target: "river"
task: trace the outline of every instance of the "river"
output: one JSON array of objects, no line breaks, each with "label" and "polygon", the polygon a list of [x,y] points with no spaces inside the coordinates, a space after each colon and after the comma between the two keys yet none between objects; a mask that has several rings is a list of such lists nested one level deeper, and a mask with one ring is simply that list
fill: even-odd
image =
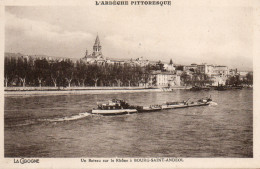
[{"label": "river", "polygon": [[[5,157],[240,157],[253,158],[253,90],[249,89],[241,90],[219,91],[207,91],[195,92],[184,90],[175,90],[172,92],[148,92],[132,93],[98,94],[66,95],[40,96],[6,96],[5,101],[4,124],[4,152]],[[126,115],[112,116],[105,116],[89,115],[83,118],[72,120],[66,120],[66,118],[75,117],[80,113],[85,112],[95,107],[97,102],[107,101],[113,98],[118,98],[127,100],[130,104],[143,105],[161,104],[167,101],[181,101],[189,98],[196,99],[209,96],[209,94],[217,105],[179,109],[166,110],[155,112]]]}]

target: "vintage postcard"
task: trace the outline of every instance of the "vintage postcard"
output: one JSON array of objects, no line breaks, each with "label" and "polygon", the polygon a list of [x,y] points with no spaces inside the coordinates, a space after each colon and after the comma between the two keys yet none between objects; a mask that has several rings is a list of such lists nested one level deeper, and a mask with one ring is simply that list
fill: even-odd
[{"label": "vintage postcard", "polygon": [[7,1],[0,1],[1,77],[1,153],[0,168],[12,169],[17,168],[260,168],[259,127],[259,59],[260,1],[226,0],[217,1],[207,0],[142,0],[50,1]]}]

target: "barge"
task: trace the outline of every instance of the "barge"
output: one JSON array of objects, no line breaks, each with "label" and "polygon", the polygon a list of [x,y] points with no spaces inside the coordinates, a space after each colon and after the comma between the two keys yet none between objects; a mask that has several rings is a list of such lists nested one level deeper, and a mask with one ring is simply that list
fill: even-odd
[{"label": "barge", "polygon": [[91,112],[92,114],[103,115],[119,115],[126,114],[139,113],[152,112],[169,109],[173,109],[186,108],[193,107],[206,106],[211,104],[213,99],[209,98],[204,98],[206,99],[200,99],[196,101],[188,101],[189,99],[185,101],[179,102],[165,102],[167,103],[161,105],[141,106],[133,106],[129,105],[126,101],[117,99],[112,99],[114,100],[107,102],[109,103],[98,103],[98,107],[94,109],[93,108]]}]

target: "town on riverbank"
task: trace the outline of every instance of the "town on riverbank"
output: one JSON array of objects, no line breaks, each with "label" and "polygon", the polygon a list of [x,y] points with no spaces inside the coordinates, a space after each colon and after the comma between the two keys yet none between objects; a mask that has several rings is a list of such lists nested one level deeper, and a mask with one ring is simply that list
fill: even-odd
[{"label": "town on riverbank", "polygon": [[160,61],[151,61],[141,58],[126,60],[110,59],[105,57],[102,53],[102,48],[98,35],[93,46],[93,51],[90,55],[87,49],[84,57],[79,59],[62,58],[58,58],[46,56],[32,55],[27,55],[12,53],[5,53],[5,68],[4,72],[5,88],[5,92],[24,91],[88,91],[92,90],[125,91],[161,91],[179,89],[189,89],[193,87],[199,88],[219,86],[240,86],[253,87],[253,71],[240,71],[237,69],[230,69],[226,66],[209,64],[204,63],[200,64],[182,65],[173,63],[171,58],[168,64]]}]

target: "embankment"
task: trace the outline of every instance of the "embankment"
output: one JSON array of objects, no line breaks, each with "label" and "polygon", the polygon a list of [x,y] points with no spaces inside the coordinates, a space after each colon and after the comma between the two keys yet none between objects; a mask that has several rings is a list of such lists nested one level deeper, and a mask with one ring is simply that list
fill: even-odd
[{"label": "embankment", "polygon": [[164,88],[154,88],[134,87],[5,87],[5,96],[17,96],[22,95],[20,96],[29,95],[55,95],[76,94],[94,94],[115,93],[123,93],[142,92],[154,92],[167,91],[171,91],[177,89],[188,89],[184,87]]}]

